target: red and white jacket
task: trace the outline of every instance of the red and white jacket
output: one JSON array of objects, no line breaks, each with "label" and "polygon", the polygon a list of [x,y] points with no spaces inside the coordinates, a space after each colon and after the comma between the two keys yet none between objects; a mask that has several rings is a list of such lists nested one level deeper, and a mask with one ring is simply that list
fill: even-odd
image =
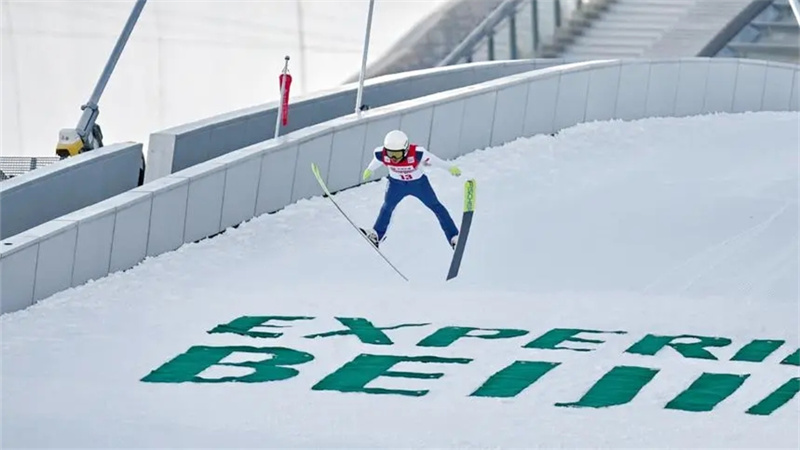
[{"label": "red and white jacket", "polygon": [[367,168],[369,170],[373,172],[382,165],[387,166],[390,178],[403,181],[410,181],[417,180],[425,174],[424,167],[429,166],[439,167],[446,170],[450,168],[450,164],[439,158],[420,145],[411,144],[409,148],[406,158],[396,163],[391,160],[385,153],[383,147],[376,147],[374,151],[374,156]]}]

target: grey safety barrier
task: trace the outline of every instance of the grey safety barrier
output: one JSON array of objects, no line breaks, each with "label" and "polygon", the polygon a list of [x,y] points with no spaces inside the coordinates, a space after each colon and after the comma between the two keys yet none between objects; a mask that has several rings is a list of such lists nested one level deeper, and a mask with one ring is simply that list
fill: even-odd
[{"label": "grey safety barrier", "polygon": [[[267,104],[232,112],[150,134],[147,152],[148,167],[143,181],[148,182],[233,151],[274,137],[278,103],[273,102]],[[364,85],[363,102],[373,108],[531,70],[559,65],[570,61],[562,59],[532,59],[511,61],[494,61],[413,71],[400,74],[394,74],[367,80]],[[288,125],[280,130],[281,135],[355,112],[357,83],[351,83],[338,88],[290,100]]]},{"label": "grey safety barrier", "polygon": [[18,234],[63,215],[137,187],[143,152],[141,143],[119,143],[81,154],[23,174],[0,183],[0,239],[4,239]]},{"label": "grey safety barrier", "polygon": [[738,59],[688,58],[684,59],[607,61],[579,63],[523,73],[368,111],[360,118],[350,115],[294,132],[279,139],[256,144],[180,171],[34,229],[12,241],[3,241],[0,256],[2,279],[0,312],[16,311],[61,290],[132,267],[146,259],[215,234],[261,214],[274,212],[300,199],[321,195],[309,166],[316,161],[333,191],[358,185],[363,167],[387,130],[402,127],[412,139],[448,159],[524,137],[554,132],[586,121],[696,115],[717,112],[774,111],[797,111],[800,86],[800,66]]}]

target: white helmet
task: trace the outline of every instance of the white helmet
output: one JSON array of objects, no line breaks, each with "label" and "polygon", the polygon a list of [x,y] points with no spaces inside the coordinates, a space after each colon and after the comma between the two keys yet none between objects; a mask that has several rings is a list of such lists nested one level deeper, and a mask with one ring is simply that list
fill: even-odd
[{"label": "white helmet", "polygon": [[385,135],[383,146],[386,151],[398,150],[402,150],[404,156],[409,146],[409,140],[406,134],[399,130],[393,130]]}]

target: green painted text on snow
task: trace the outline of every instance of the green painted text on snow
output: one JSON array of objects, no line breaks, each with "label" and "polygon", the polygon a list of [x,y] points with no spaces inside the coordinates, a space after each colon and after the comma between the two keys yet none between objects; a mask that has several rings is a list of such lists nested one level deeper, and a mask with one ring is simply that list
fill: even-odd
[{"label": "green painted text on snow", "polygon": [[[602,409],[646,402],[659,409],[708,414],[748,384],[749,405],[743,412],[748,415],[769,416],[797,399],[800,383],[796,367],[800,365],[800,350],[787,346],[785,339],[753,339],[743,342],[726,337],[685,334],[630,333],[626,331],[565,328],[534,330],[457,325],[435,326],[427,322],[399,323],[377,323],[362,317],[338,317],[327,319],[302,316],[241,316],[207,330],[210,339],[222,335],[227,345],[196,345],[160,365],[140,380],[149,383],[282,383],[296,378],[312,360],[315,368],[334,367],[309,384],[310,391],[383,396],[425,397],[433,391],[447,392],[449,382],[485,355],[508,355],[508,362],[483,371],[483,381],[458,394],[473,398],[511,398],[521,401],[536,401],[537,394],[557,387],[574,386],[571,397],[553,403],[553,407]],[[669,378],[680,375],[680,385],[666,400],[653,403],[653,394],[641,395],[651,386],[675,385]],[[771,373],[769,380],[758,379],[763,369],[750,374],[746,368],[754,364],[769,365],[787,377],[777,385]],[[380,352],[356,351],[348,357],[343,350],[389,348]],[[593,366],[577,364],[584,358],[596,358]],[[231,336],[242,340],[250,345],[230,345]],[[257,345],[278,340],[287,345]],[[599,368],[589,375],[586,366]],[[697,362],[681,365],[682,360]]]}]

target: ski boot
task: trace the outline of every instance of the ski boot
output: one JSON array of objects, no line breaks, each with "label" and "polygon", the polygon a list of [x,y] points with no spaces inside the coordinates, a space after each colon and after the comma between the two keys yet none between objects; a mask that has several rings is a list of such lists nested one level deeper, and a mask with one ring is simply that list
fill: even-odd
[{"label": "ski boot", "polygon": [[455,250],[458,240],[458,235],[457,235],[452,238],[451,237],[450,244],[452,249]]},{"label": "ski boot", "polygon": [[362,228],[358,228],[370,241],[377,249],[379,246],[379,242],[377,234],[374,230],[370,229],[371,230],[366,230]]}]

